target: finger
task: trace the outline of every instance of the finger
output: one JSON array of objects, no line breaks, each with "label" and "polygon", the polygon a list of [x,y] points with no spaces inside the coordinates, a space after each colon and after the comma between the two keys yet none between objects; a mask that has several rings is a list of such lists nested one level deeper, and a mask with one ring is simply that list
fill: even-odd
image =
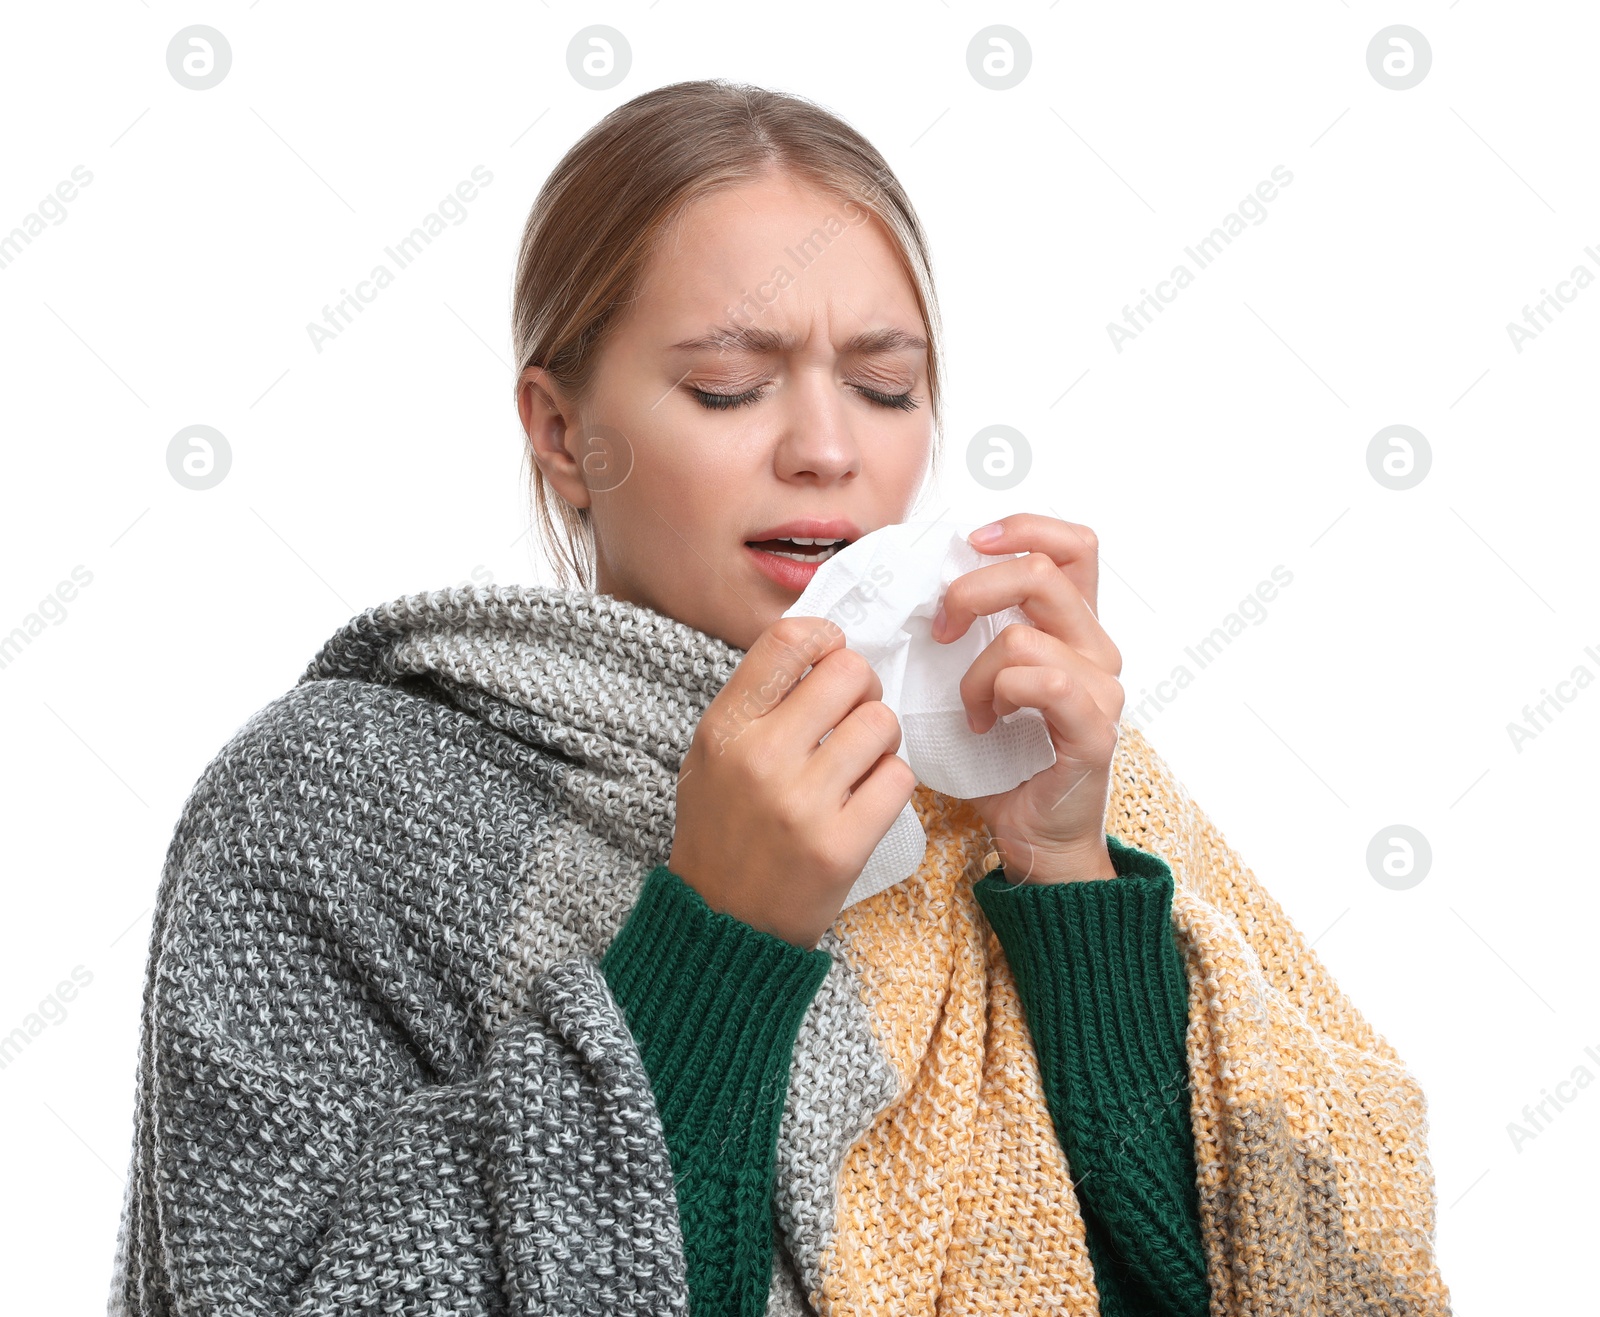
[{"label": "finger", "polygon": [[1109,671],[1120,672],[1121,656],[1075,584],[1046,554],[1031,552],[1024,556],[986,565],[957,577],[947,589],[943,601],[946,623],[935,638],[947,642],[965,633],[977,616],[992,614],[1017,605],[1038,629],[1074,647]]},{"label": "finger", "polygon": [[994,698],[997,704],[1008,712],[1020,708],[1036,708],[1042,713],[1061,744],[1091,757],[1099,753],[1108,739],[1114,744],[1118,731],[1122,701],[1119,695],[1104,706],[1088,683],[1059,668],[1012,667],[1002,670],[995,678]]},{"label": "finger", "polygon": [[808,791],[843,804],[853,787],[865,777],[885,754],[894,754],[900,747],[902,736],[899,720],[890,708],[878,699],[860,702],[844,716],[816,749],[802,769],[802,776]]},{"label": "finger", "polygon": [[845,645],[844,631],[825,617],[785,616],[763,630],[706,711],[705,722],[719,748],[741,735],[749,726],[777,710],[812,667]]},{"label": "finger", "polygon": [[999,538],[972,546],[987,554],[1042,552],[1063,570],[1079,591],[1091,612],[1098,616],[1097,596],[1099,551],[1098,538],[1091,527],[1037,514],[1019,513],[1002,518],[995,524],[1003,528]]},{"label": "finger", "polygon": [[834,734],[852,712],[867,701],[878,701],[883,693],[881,680],[864,657],[857,652],[843,648],[823,656],[784,702],[784,706],[771,721],[771,730],[796,764],[806,764],[824,745],[831,743]]},{"label": "finger", "polygon": [[843,826],[866,836],[880,838],[886,835],[895,818],[913,798],[917,784],[916,775],[907,762],[897,754],[885,754],[855,787],[841,812]]},{"label": "finger", "polygon": [[[1120,680],[1062,642],[1029,627],[1008,627],[979,656],[963,678],[959,690],[979,733],[989,730],[1000,718],[1023,707],[1038,708],[1051,721],[1050,708],[1081,711],[1092,714],[1097,721],[1119,722],[1126,695]],[[1051,722],[1065,736],[1070,734],[1068,727]]]}]

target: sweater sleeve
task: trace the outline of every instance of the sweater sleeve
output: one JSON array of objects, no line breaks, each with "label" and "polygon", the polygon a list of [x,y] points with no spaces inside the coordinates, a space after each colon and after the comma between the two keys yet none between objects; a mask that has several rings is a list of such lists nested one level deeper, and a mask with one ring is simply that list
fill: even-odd
[{"label": "sweater sleeve", "polygon": [[712,908],[682,878],[659,864],[648,875],[636,906],[602,960],[602,968],[639,1046],[670,1147],[693,1317],[757,1317],[766,1311],[773,1247],[772,1197],[778,1137],[796,1038],[803,1017],[833,962],[827,950],[808,951]]},{"label": "sweater sleeve", "polygon": [[1174,878],[1165,860],[1106,836],[1117,878],[1011,886],[999,871],[983,876],[973,889],[1005,952],[1021,996],[1053,1121],[1078,1191],[1103,1314],[1206,1314],[1209,1296],[1200,1227],[1185,1043],[1188,1006],[1186,972],[1170,926]]}]

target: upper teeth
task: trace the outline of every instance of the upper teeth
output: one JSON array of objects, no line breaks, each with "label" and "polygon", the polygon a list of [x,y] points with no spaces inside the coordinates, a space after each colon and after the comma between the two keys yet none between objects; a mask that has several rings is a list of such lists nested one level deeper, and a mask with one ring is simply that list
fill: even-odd
[{"label": "upper teeth", "polygon": [[821,554],[792,553],[779,550],[767,550],[773,555],[803,563],[812,564],[824,562],[838,552],[844,541],[796,537],[783,537],[782,542],[788,542],[800,545],[826,545],[825,551]]}]

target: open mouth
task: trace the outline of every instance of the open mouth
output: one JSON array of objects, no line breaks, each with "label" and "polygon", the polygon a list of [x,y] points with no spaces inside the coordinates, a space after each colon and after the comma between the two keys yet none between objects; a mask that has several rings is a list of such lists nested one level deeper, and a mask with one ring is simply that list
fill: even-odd
[{"label": "open mouth", "polygon": [[793,538],[789,539],[773,539],[745,542],[751,547],[779,557],[806,564],[819,564],[826,561],[850,542],[844,539],[823,539]]}]

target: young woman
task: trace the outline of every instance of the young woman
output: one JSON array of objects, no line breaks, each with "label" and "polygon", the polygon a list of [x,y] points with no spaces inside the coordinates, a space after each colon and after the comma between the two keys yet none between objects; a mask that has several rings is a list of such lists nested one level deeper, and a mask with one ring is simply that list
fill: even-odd
[{"label": "young woman", "polygon": [[[960,683],[975,731],[1024,706],[1048,718],[1057,762],[1010,792],[958,802],[916,783],[874,672],[822,618],[781,618],[833,547],[909,517],[938,453],[939,322],[925,235],[884,159],[845,123],[803,99],[719,82],[687,82],[643,94],[606,117],[556,167],[529,215],[513,296],[518,401],[551,550],[575,586],[437,590],[369,609],[330,637],[294,688],[252,718],[206,768],[180,819],[161,879],[144,1007],[135,1140],[111,1309],[131,1313],[1444,1313],[1449,1302],[1433,1258],[1434,1201],[1422,1091],[1122,713],[1119,652],[1097,619],[1096,539],[1088,527],[1020,512],[971,537],[993,561],[950,585],[935,638],[1015,604],[1035,625],[1003,629]],[[917,874],[841,911],[867,857],[909,800],[929,836]]]}]

